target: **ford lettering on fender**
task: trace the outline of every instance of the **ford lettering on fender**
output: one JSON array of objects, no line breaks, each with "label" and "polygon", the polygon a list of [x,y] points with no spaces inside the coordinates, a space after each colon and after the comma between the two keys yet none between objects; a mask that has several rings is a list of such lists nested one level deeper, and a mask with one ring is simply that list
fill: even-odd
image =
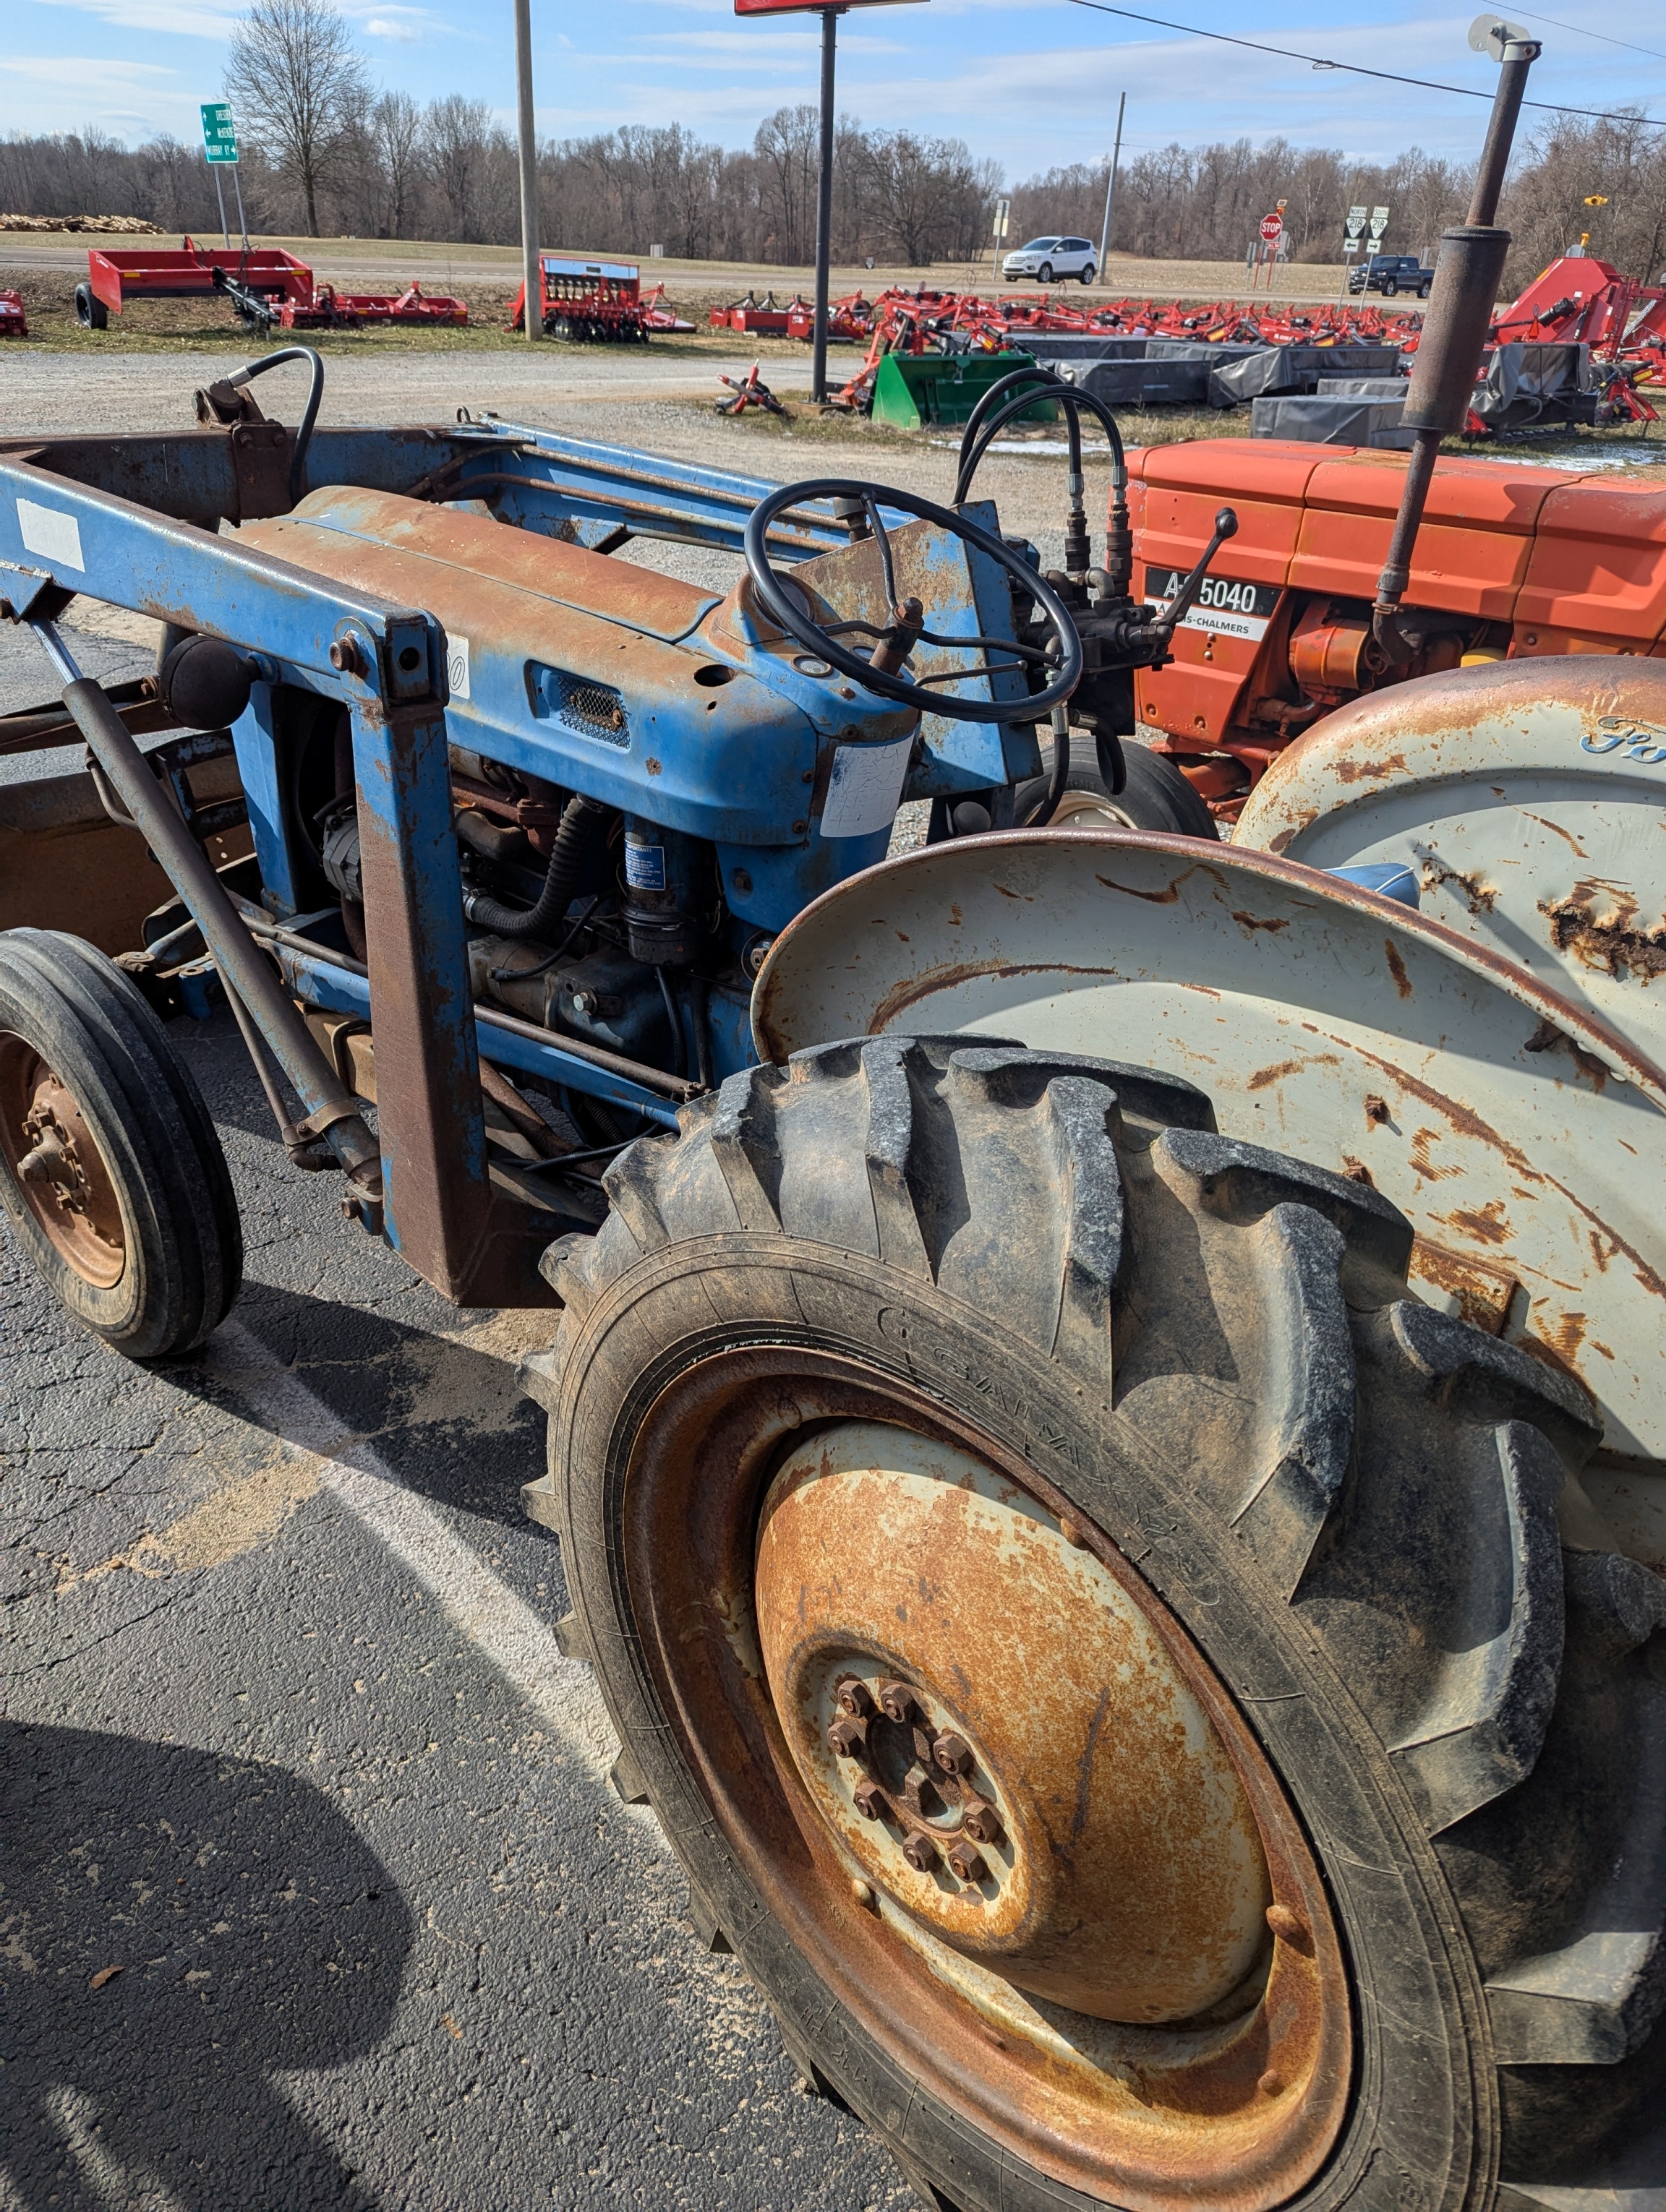
[{"label": "ford lettering on fender", "polygon": [[1666,763],[1666,727],[1621,715],[1601,717],[1597,725],[1598,734],[1595,742],[1588,731],[1581,738],[1581,749],[1595,755],[1612,755],[1625,748],[1623,757],[1652,765]]}]

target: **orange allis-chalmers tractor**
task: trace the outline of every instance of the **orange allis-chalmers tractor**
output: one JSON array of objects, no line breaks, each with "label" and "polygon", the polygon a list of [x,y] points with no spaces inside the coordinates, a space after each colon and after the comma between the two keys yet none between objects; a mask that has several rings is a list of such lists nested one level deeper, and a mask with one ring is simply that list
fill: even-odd
[{"label": "orange allis-chalmers tractor", "polygon": [[1407,476],[1405,453],[1223,440],[1183,443],[1129,454],[1129,507],[1137,566],[1148,599],[1168,599],[1208,543],[1222,503],[1235,510],[1238,526],[1172,638],[1171,659],[1135,673],[1135,720],[1225,820],[1235,820],[1247,793],[1288,744],[1341,705],[1408,678],[1484,663],[1567,653],[1662,655],[1666,647],[1666,483],[1627,485],[1572,471],[1443,456],[1432,473],[1402,604],[1401,624],[1410,658],[1393,662],[1373,632],[1373,608]]}]

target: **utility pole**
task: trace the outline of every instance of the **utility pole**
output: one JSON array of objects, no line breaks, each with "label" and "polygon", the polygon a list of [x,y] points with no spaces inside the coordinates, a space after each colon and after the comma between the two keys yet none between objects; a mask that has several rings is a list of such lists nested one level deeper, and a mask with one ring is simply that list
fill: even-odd
[{"label": "utility pole", "polygon": [[523,321],[525,338],[532,343],[543,336],[543,298],[538,240],[537,156],[532,82],[530,0],[514,0],[518,108],[520,185],[524,289]]},{"label": "utility pole", "polygon": [[822,29],[818,207],[816,244],[812,398],[818,404],[827,398],[826,364],[829,303],[836,102],[836,21],[843,9],[828,5],[820,9]]},{"label": "utility pole", "polygon": [[1108,253],[1114,203],[1114,197],[1120,162],[1120,150],[1126,103],[1126,91],[1120,94],[1114,149],[1106,194],[1098,269],[1100,277],[1103,282]]}]

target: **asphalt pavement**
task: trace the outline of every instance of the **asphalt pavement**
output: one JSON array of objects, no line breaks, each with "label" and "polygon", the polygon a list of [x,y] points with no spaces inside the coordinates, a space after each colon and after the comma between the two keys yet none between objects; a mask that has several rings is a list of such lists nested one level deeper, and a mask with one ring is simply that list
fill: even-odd
[{"label": "asphalt pavement", "polygon": [[244,1296],[200,1355],[138,1369],[84,1334],[52,1304],[0,1232],[0,1453],[6,1472],[6,1706],[0,1733],[0,1933],[9,2046],[0,2074],[0,2204],[153,2212],[424,2207],[903,2208],[914,2200],[859,2124],[800,2087],[767,2010],[731,1956],[708,1954],[684,1921],[685,1887],[652,1815],[621,1807],[605,1778],[613,1742],[588,1670],[561,1656],[551,1628],[567,1607],[557,1541],[520,1516],[517,1491],[540,1467],[542,1417],[514,1392],[514,1359],[549,1336],[546,1314],[458,1314],[339,1215],[337,1182],[287,1164],[232,1024],[228,1017],[172,1029],[210,1104],[236,1178],[249,1254]]},{"label": "asphalt pavement", "polygon": [[[589,1674],[560,1655],[551,1631],[567,1607],[558,1543],[520,1515],[518,1489],[541,1468],[542,1416],[514,1392],[514,1359],[550,1336],[547,1314],[458,1314],[338,1214],[339,1182],[288,1164],[234,1026],[227,1015],[170,1032],[204,1091],[232,1164],[248,1250],[243,1297],[200,1355],[138,1369],[81,1332],[47,1297],[0,1224],[0,1496],[4,1500],[0,1824],[0,2212],[515,2211],[526,2206],[698,2208],[700,2212],[903,2212],[916,2202],[860,2124],[800,2087],[766,2008],[732,1957],[708,1954],[684,1921],[684,1883],[651,1814],[622,1807],[605,1778],[614,1747]],[[154,651],[143,624],[78,601],[67,619],[78,659],[104,678],[142,672]],[[13,631],[0,642],[0,711],[49,695],[39,649]]]}]

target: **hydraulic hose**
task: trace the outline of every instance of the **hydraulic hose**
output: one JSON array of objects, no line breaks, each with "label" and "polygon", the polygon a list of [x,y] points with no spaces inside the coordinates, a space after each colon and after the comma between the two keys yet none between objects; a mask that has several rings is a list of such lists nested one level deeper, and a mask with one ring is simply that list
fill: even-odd
[{"label": "hydraulic hose", "polygon": [[466,919],[497,934],[513,939],[542,939],[560,924],[575,895],[581,867],[591,843],[607,819],[609,810],[599,802],[575,795],[563,812],[538,898],[531,908],[511,908],[480,892],[465,891],[464,905]]},{"label": "hydraulic hose", "polygon": [[275,350],[224,380],[234,389],[248,384],[256,377],[277,366],[294,360],[307,362],[312,372],[308,395],[296,435],[289,471],[289,490],[292,504],[301,498],[306,459],[321,401],[325,369],[321,356],[311,347],[294,345]]},{"label": "hydraulic hose", "polygon": [[[1111,449],[1113,495],[1125,495],[1127,479],[1124,451],[1118,425],[1109,405],[1092,394],[1037,367],[1016,371],[994,383],[980,398],[963,433],[958,477],[952,505],[963,505],[990,441],[1007,422],[1045,397],[1065,404],[1068,429],[1073,426],[1077,434],[1071,440],[1073,468],[1080,468],[1079,410],[1085,409],[1103,426]],[[1009,401],[995,422],[988,420],[993,404],[1025,382],[1032,388],[1020,398]]]},{"label": "hydraulic hose", "polygon": [[[1079,412],[1085,408],[1101,423],[1111,448],[1111,483],[1108,517],[1105,569],[1110,596],[1127,597],[1132,582],[1132,538],[1128,518],[1126,461],[1120,430],[1106,403],[1037,366],[1012,373],[992,386],[978,402],[963,434],[958,474],[952,505],[961,506],[969,495],[978,467],[1000,429],[1043,397],[1057,400],[1065,409],[1069,453],[1070,524],[1067,527],[1067,569],[1086,569],[1088,560],[1069,557],[1086,552],[1085,527],[1081,508],[1083,483]],[[1006,401],[992,416],[993,404],[1004,398]]]}]

